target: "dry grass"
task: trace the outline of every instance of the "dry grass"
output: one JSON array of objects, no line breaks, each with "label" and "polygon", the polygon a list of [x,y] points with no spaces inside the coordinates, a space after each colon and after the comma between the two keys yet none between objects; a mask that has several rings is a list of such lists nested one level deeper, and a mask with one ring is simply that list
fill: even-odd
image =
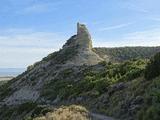
[{"label": "dry grass", "polygon": [[0,81],[8,81],[14,78],[15,77],[9,77],[11,76],[7,77],[1,77],[0,75]]},{"label": "dry grass", "polygon": [[53,112],[50,112],[46,114],[46,116],[36,118],[33,120],[90,120],[90,116],[88,111],[83,107],[81,106],[72,105],[70,106],[63,106],[57,109]]}]

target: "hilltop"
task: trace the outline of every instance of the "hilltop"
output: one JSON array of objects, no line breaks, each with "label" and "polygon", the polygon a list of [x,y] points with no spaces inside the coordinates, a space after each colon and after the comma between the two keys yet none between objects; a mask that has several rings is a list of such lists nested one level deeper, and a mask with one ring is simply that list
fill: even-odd
[{"label": "hilltop", "polygon": [[[64,105],[69,107],[65,107],[64,111],[71,109],[70,105],[76,104],[83,106],[84,115],[85,119],[89,119],[88,116],[92,112],[104,114],[118,118],[129,120],[138,119],[137,116],[142,116],[147,112],[151,114],[153,112],[144,110],[149,110],[152,105],[146,103],[146,100],[152,99],[152,96],[148,95],[148,93],[154,91],[150,88],[154,88],[155,82],[159,81],[159,77],[152,80],[147,80],[145,77],[146,66],[149,64],[150,58],[160,51],[160,47],[135,47],[113,48],[93,48],[91,36],[86,26],[83,24],[77,23],[77,33],[67,40],[67,41],[60,50],[49,55],[33,65],[29,66],[26,71],[0,87],[0,119],[7,120],[23,120],[21,119],[30,120],[35,119],[38,117],[43,117],[49,114],[48,111],[55,115],[58,112],[53,109],[57,108],[62,109],[58,107]],[[137,115],[142,113],[143,115]]]},{"label": "hilltop", "polygon": [[83,65],[95,65],[102,61],[103,59],[99,57],[99,55],[92,51],[92,42],[91,37],[85,25],[77,23],[77,34],[73,36],[68,40],[67,41],[65,45],[63,45],[62,49],[57,52],[51,54],[45,58],[41,61],[36,63],[33,65],[28,67],[28,70],[11,81],[13,82],[9,87],[8,89],[10,89],[8,95],[2,97],[3,101],[5,101],[5,104],[10,105],[21,104],[27,101],[36,101],[38,100],[39,102],[43,100],[41,96],[41,90],[43,90],[44,85],[57,79],[58,79],[62,78],[64,73],[62,72],[72,72],[72,68],[73,69],[75,73],[74,72],[75,76],[77,73],[77,78],[73,81],[78,81],[81,77],[79,73],[81,71],[77,70]]}]

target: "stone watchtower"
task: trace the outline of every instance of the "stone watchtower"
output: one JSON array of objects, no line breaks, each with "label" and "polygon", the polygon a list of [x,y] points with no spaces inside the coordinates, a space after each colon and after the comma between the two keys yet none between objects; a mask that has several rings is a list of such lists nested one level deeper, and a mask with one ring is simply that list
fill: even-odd
[{"label": "stone watchtower", "polygon": [[99,57],[99,55],[95,53],[92,49],[92,44],[91,35],[90,35],[88,30],[86,26],[83,24],[77,23],[77,34],[71,37],[63,47],[64,50],[68,48],[74,47],[72,48],[77,49],[77,54],[72,57],[72,59],[71,59],[67,62],[68,66],[69,64],[76,65],[93,65],[97,64],[101,61],[103,60],[103,59]]},{"label": "stone watchtower", "polygon": [[77,43],[80,47],[81,48],[85,50],[86,49],[90,49],[88,50],[92,49],[92,44],[91,35],[90,35],[88,30],[84,24],[77,23],[77,40],[76,41]]}]

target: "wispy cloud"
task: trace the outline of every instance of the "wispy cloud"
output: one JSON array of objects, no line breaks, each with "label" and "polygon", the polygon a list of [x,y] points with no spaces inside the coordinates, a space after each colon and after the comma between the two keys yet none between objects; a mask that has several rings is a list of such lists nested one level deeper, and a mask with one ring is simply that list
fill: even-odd
[{"label": "wispy cloud", "polygon": [[151,11],[135,6],[137,5],[130,4],[128,7],[129,9],[135,11],[143,13],[149,13]]},{"label": "wispy cloud", "polygon": [[123,39],[127,42],[128,39],[130,42],[130,46],[133,42],[133,45],[149,46],[160,46],[160,29],[158,28],[154,28],[154,29],[142,31],[131,33],[125,35]]},{"label": "wispy cloud", "polygon": [[35,63],[33,62],[38,61],[40,60],[48,54],[57,50],[58,50],[65,41],[65,37],[57,33],[47,32],[38,32],[31,29],[10,29],[2,31],[1,30],[0,39],[0,56],[4,56],[0,58],[0,67],[25,67],[29,65]]},{"label": "wispy cloud", "polygon": [[[109,47],[114,47],[129,46],[160,46],[160,29],[158,28],[154,28],[154,29],[142,31],[140,31],[132,33],[125,34],[119,39],[115,39],[111,40],[96,38],[96,40],[94,44],[94,46]],[[98,40],[100,41],[102,42],[98,42]]]},{"label": "wispy cloud", "polygon": [[48,5],[44,4],[46,5],[42,4],[37,4],[27,7],[25,9],[24,8],[22,12],[25,13],[39,13],[43,12],[48,11],[47,6],[49,5],[47,4]]},{"label": "wispy cloud", "polygon": [[149,19],[149,20],[158,21],[159,22],[160,21],[160,17],[152,17],[150,18]]},{"label": "wispy cloud", "polygon": [[49,12],[52,11],[57,10],[62,3],[61,1],[57,2],[53,2],[41,3],[40,2],[29,5],[25,7],[19,11],[16,11],[17,14],[22,14],[37,13]]},{"label": "wispy cloud", "polygon": [[134,23],[125,23],[123,24],[115,25],[101,28],[100,27],[99,31],[105,31],[117,29],[123,28],[128,26]]},{"label": "wispy cloud", "polygon": [[25,68],[29,65],[33,64],[37,61],[39,61],[48,54],[54,51],[54,49],[52,50],[53,49],[35,48],[29,48],[31,49],[26,48],[20,49],[22,48],[6,48],[0,47],[0,57],[1,55],[0,63],[0,67],[2,68],[6,68],[10,67],[13,68]]},{"label": "wispy cloud", "polygon": [[41,47],[44,48],[53,48],[53,47],[57,49],[58,48],[59,48],[63,41],[58,42],[58,44],[55,42],[60,40],[65,38],[63,37],[57,33],[49,32],[33,31],[35,30],[29,29],[7,29],[9,30],[5,30],[2,32],[1,30],[0,39],[0,47],[8,47],[6,46],[12,47],[23,46],[30,47],[34,47],[35,45],[35,48]]},{"label": "wispy cloud", "polygon": [[125,1],[123,6],[121,7],[127,8],[129,10],[136,11],[134,12],[146,13],[150,13],[150,11],[148,9],[144,8],[145,7],[141,5],[141,3],[140,1],[138,5],[137,2],[139,1]]}]

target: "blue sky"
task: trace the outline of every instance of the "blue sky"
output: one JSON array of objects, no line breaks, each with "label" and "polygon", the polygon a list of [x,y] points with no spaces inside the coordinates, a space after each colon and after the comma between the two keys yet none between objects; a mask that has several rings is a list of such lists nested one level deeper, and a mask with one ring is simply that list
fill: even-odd
[{"label": "blue sky", "polygon": [[89,30],[92,35],[94,46],[105,47],[132,46],[160,46],[160,0],[0,0],[0,68],[16,67],[17,68],[27,67],[28,65],[32,64],[36,61],[40,60],[48,54],[54,51],[59,49],[65,42],[69,37],[76,33],[76,23],[79,22],[84,23],[88,26]]}]

